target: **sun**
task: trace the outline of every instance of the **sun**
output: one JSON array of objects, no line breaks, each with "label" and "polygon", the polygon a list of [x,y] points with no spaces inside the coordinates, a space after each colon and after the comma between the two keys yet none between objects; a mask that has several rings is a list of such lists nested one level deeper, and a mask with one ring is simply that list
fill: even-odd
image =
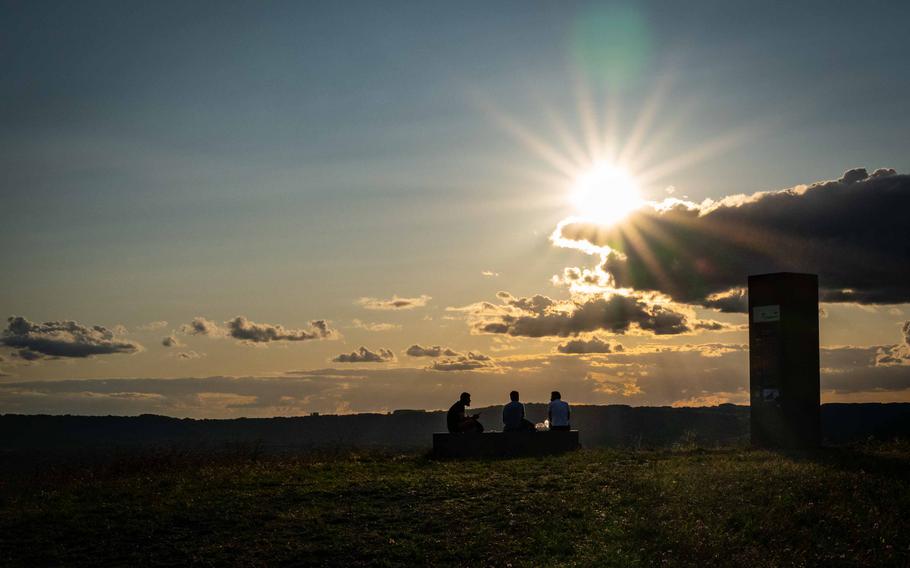
[{"label": "sun", "polygon": [[580,215],[604,225],[614,224],[642,205],[643,201],[635,179],[626,170],[609,163],[599,163],[576,178],[571,194],[571,201],[578,210]]}]

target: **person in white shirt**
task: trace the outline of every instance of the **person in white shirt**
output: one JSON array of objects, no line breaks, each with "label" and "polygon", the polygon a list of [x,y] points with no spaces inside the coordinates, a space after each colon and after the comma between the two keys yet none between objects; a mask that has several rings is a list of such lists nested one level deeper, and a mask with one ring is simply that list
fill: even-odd
[{"label": "person in white shirt", "polygon": [[553,391],[551,394],[551,400],[548,409],[548,417],[550,430],[561,431],[566,431],[570,430],[570,411],[569,404],[561,400],[561,395],[559,391]]}]

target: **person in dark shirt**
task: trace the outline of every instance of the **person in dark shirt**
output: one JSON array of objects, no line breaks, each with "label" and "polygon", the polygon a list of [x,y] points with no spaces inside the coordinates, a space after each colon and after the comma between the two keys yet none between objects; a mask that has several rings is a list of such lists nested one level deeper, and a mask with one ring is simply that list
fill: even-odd
[{"label": "person in dark shirt", "polygon": [[460,395],[460,399],[451,406],[447,414],[447,428],[450,433],[483,432],[483,427],[478,420],[479,414],[466,416],[465,409],[471,402],[470,393],[464,392]]},{"label": "person in dark shirt", "polygon": [[524,405],[519,402],[519,395],[518,391],[510,391],[510,397],[511,401],[503,407],[502,419],[504,426],[504,431],[508,432],[513,431],[535,431],[535,427],[533,423],[525,419]]}]

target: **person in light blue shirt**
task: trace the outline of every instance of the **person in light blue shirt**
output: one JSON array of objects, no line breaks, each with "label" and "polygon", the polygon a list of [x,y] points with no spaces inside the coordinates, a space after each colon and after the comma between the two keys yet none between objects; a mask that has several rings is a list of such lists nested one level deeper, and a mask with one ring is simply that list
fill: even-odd
[{"label": "person in light blue shirt", "polygon": [[568,403],[561,400],[561,394],[558,390],[551,393],[551,401],[548,408],[548,417],[550,430],[558,431],[562,430],[566,431],[570,430],[570,409]]},{"label": "person in light blue shirt", "polygon": [[511,402],[505,405],[503,409],[502,419],[504,426],[504,431],[508,432],[513,431],[535,431],[535,427],[533,423],[525,419],[524,405],[519,402],[519,395],[518,391],[511,391],[510,396]]}]

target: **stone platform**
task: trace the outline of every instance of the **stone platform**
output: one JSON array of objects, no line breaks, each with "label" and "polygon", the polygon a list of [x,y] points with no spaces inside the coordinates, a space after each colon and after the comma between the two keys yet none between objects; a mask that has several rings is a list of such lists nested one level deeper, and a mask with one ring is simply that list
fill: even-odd
[{"label": "stone platform", "polygon": [[579,449],[579,431],[566,431],[458,433],[433,433],[433,456],[443,458],[506,457],[553,455]]}]

